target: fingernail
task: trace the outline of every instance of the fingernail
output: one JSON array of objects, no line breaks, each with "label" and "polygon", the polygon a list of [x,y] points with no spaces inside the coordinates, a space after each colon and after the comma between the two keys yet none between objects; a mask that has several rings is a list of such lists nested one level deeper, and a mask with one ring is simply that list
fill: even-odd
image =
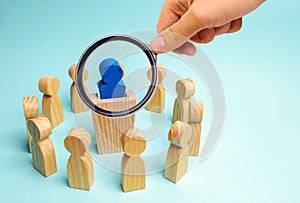
[{"label": "fingernail", "polygon": [[160,35],[156,37],[152,40],[151,44],[151,48],[155,51],[160,51],[158,52],[164,51],[166,46],[165,43],[164,38]]}]

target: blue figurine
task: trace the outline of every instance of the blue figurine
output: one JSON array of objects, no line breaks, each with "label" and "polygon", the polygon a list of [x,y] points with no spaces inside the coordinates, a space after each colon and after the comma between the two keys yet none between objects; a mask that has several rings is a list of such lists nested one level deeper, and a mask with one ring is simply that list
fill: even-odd
[{"label": "blue figurine", "polygon": [[107,58],[100,63],[99,70],[102,77],[102,79],[97,83],[101,99],[105,99],[116,98],[125,97],[125,93],[126,87],[122,79],[123,73],[123,71],[118,61],[112,58]]}]

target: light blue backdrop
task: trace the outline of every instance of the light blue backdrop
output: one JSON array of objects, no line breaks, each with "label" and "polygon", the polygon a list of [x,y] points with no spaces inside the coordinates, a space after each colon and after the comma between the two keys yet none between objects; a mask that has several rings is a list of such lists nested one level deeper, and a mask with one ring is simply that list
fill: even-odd
[{"label": "light blue backdrop", "polygon": [[[201,163],[193,157],[189,164],[189,170],[185,177],[176,185],[164,179],[160,173],[147,177],[147,190],[125,194],[121,191],[119,175],[95,164],[95,184],[90,192],[72,189],[67,186],[66,163],[69,153],[64,149],[63,141],[69,130],[75,126],[73,116],[69,109],[69,87],[71,82],[67,74],[68,67],[77,61],[83,49],[92,41],[104,35],[115,33],[124,33],[144,29],[154,29],[163,2],[158,0],[106,1],[92,0],[82,1],[0,0],[0,24],[1,94],[0,155],[1,159],[0,176],[0,202],[109,202],[166,202],[170,201],[189,202],[299,202],[300,165],[299,128],[300,102],[299,90],[300,84],[299,42],[300,30],[298,26],[300,17],[298,1],[269,1],[253,13],[244,18],[244,26],[240,33],[218,37],[213,43],[201,46],[216,66],[224,85],[227,104],[227,117],[222,139],[211,157]],[[57,154],[58,172],[49,178],[44,178],[33,169],[30,155],[27,151],[22,104],[22,97],[29,95],[40,95],[37,86],[38,79],[45,74],[57,76],[61,79],[61,89],[59,93],[63,101],[65,110],[65,124],[54,129],[52,137]]]}]

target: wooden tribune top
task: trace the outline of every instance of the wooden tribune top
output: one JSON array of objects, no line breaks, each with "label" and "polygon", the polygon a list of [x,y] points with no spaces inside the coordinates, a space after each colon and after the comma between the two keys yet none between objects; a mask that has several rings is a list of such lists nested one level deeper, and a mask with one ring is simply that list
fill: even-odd
[{"label": "wooden tribune top", "polygon": [[133,91],[132,90],[128,90],[127,89],[126,94],[128,96],[120,98],[103,99],[99,99],[97,94],[91,94],[90,97],[94,104],[101,108],[105,110],[114,111],[119,111],[126,110],[136,105],[136,97]]}]

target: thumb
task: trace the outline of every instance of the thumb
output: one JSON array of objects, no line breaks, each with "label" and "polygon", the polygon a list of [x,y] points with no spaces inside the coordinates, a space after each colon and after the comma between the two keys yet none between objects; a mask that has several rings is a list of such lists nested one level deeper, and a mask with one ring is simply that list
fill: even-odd
[{"label": "thumb", "polygon": [[162,53],[175,50],[186,42],[194,35],[200,30],[205,28],[205,24],[201,23],[201,21],[197,19],[195,15],[195,11],[194,10],[190,8],[180,19],[170,26],[164,30],[159,33],[151,42],[150,45],[152,50],[157,53]]}]

